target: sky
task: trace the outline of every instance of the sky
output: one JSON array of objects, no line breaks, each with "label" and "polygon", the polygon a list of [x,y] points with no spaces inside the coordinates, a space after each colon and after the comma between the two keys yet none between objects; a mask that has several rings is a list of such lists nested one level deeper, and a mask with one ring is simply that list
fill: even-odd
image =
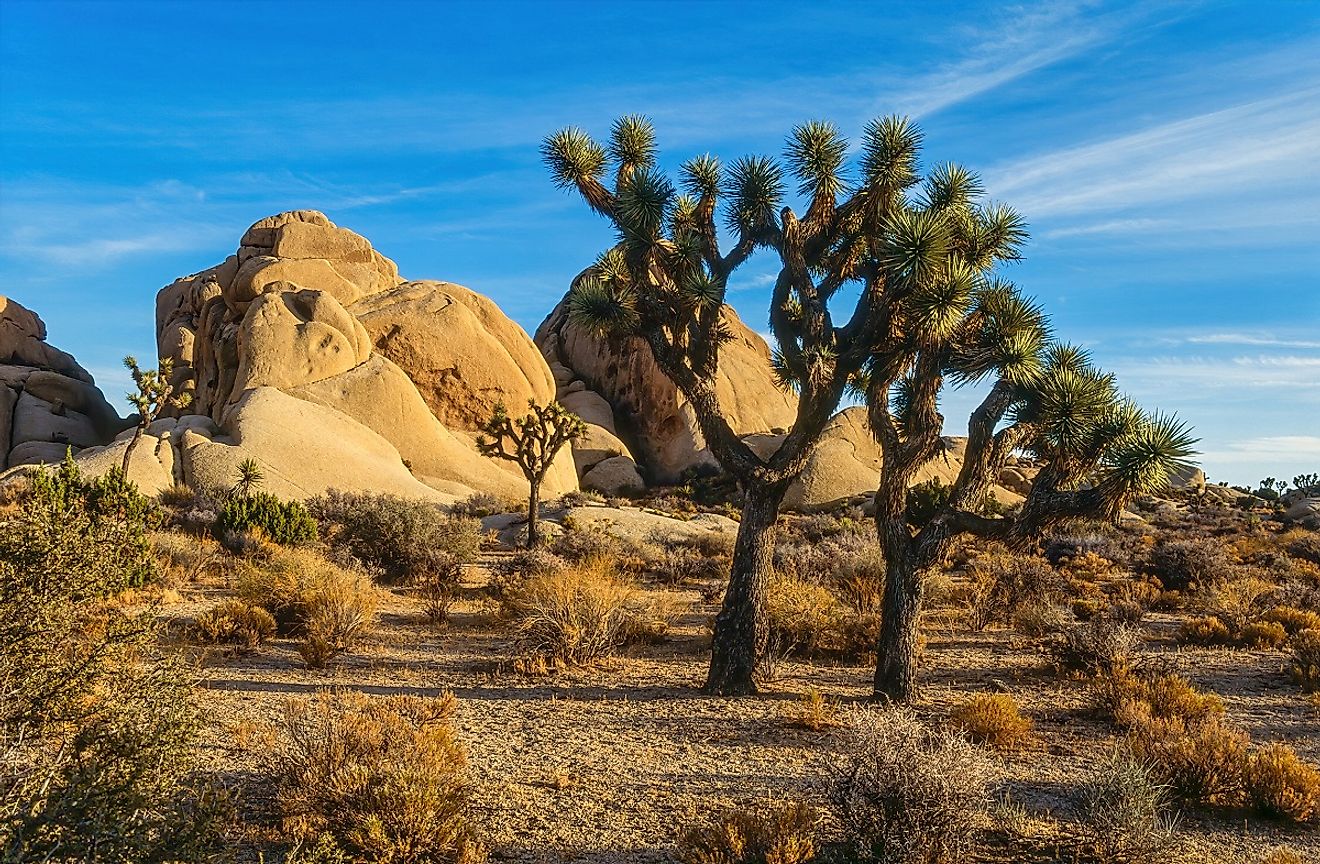
[{"label": "sky", "polygon": [[[656,123],[663,168],[697,155],[777,154],[795,123],[824,118],[854,140],[868,119],[897,112],[915,118],[926,134],[925,165],[956,161],[980,173],[991,197],[1023,212],[1033,234],[1024,259],[1002,273],[1047,307],[1059,337],[1087,347],[1143,407],[1176,413],[1196,429],[1209,479],[1245,485],[1320,468],[1320,2],[1037,3],[441,3],[229,2],[131,3],[4,0],[0,4],[0,290],[43,315],[53,344],[76,355],[116,403],[129,384],[118,359],[154,355],[154,293],[178,276],[208,268],[233,252],[245,227],[270,213],[311,207],[367,237],[409,277],[457,281],[491,297],[530,333],[562,295],[570,279],[612,241],[607,225],[548,179],[537,150],[545,135],[570,124],[604,137],[614,117],[643,112]],[[730,301],[751,327],[765,332],[773,261],[753,256],[730,283]],[[975,392],[952,392],[943,404],[948,434],[963,432]]]}]

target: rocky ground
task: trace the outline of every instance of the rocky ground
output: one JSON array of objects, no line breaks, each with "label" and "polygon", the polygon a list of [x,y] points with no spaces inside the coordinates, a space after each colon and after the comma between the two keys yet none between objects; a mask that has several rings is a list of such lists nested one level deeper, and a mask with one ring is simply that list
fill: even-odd
[{"label": "rocky ground", "polygon": [[[763,696],[722,700],[700,694],[709,644],[707,622],[717,609],[694,590],[663,591],[679,610],[666,639],[595,667],[534,677],[508,670],[512,651],[506,631],[479,598],[486,568],[476,565],[467,574],[468,595],[442,628],[426,622],[417,600],[401,589],[390,594],[374,637],[323,672],[305,669],[292,639],[275,640],[250,655],[210,655],[204,662],[201,696],[210,721],[204,747],[210,764],[244,789],[244,860],[254,861],[275,835],[272,787],[264,764],[287,700],[328,687],[352,688],[371,694],[456,694],[458,735],[468,752],[479,821],[493,860],[536,862],[669,861],[681,830],[722,807],[790,796],[821,800],[823,777],[841,732],[801,728],[791,720],[803,693],[818,687],[845,712],[866,700],[869,668],[785,662]],[[1037,649],[1009,630],[972,633],[936,613],[927,624],[925,689],[916,708],[937,723],[969,693],[1007,689],[1035,722],[1036,740],[1025,750],[1000,757],[1001,786],[1041,824],[1070,818],[1076,785],[1117,740],[1112,725],[1092,715],[1085,686],[1049,672]],[[1256,742],[1285,741],[1310,762],[1320,761],[1320,714],[1283,675],[1280,652],[1184,648],[1157,634],[1173,630],[1173,620],[1152,615],[1149,650],[1162,651],[1198,685],[1223,697],[1230,720],[1245,727]],[[1280,843],[1306,855],[1320,856],[1317,832],[1290,829],[1237,814],[1186,813],[1180,827],[1187,861],[1252,862]],[[167,613],[182,621],[230,593],[222,577],[187,584]],[[1026,860],[1020,847],[1008,857],[987,850],[985,860]],[[1062,861],[1046,844],[1031,861]]]}]

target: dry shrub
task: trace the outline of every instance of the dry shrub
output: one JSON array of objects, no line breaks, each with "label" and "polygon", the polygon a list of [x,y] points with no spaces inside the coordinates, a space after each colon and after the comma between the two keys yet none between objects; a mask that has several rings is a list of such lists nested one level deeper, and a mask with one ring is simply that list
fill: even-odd
[{"label": "dry shrub", "polygon": [[952,723],[961,730],[973,741],[986,744],[1000,750],[1012,750],[1020,747],[1030,740],[1032,732],[1032,721],[1023,715],[1016,701],[1008,694],[992,694],[982,693],[975,695],[954,709],[951,716]]},{"label": "dry shrub", "polygon": [[874,650],[879,631],[879,615],[856,613],[824,586],[789,574],[777,572],[768,582],[766,600],[766,646],[762,656],[761,674],[774,679],[778,663],[791,656],[831,657],[852,661],[868,658]]},{"label": "dry shrub", "polygon": [[328,540],[332,546],[351,555],[371,570],[392,581],[417,578],[431,571],[442,570],[452,562],[469,562],[475,560],[481,544],[481,524],[474,518],[447,514],[436,504],[385,494],[351,493],[333,490],[308,502],[309,510],[323,526],[327,526]]},{"label": "dry shrub", "polygon": [[432,624],[442,624],[447,622],[450,610],[460,593],[464,568],[460,561],[450,558],[440,558],[423,570],[413,575],[412,583],[422,601],[424,615]]},{"label": "dry shrub", "polygon": [[1227,644],[1232,641],[1232,635],[1228,628],[1219,618],[1212,616],[1201,616],[1193,618],[1185,619],[1179,627],[1178,636],[1179,641],[1200,645],[1220,645]]},{"label": "dry shrub", "polygon": [[238,589],[241,599],[270,611],[282,632],[300,634],[305,638],[299,650],[307,666],[321,668],[335,655],[349,648],[371,629],[379,601],[379,592],[364,573],[339,567],[309,549],[279,549],[267,562],[247,565],[240,578]]},{"label": "dry shrub", "polygon": [[1298,632],[1290,640],[1288,646],[1290,654],[1289,673],[1293,680],[1307,692],[1320,692],[1320,629],[1307,629]]},{"label": "dry shrub", "polygon": [[1205,606],[1208,613],[1220,619],[1232,633],[1239,634],[1253,620],[1259,617],[1275,590],[1275,585],[1252,575],[1219,584],[1210,589]]},{"label": "dry shrub", "polygon": [[1012,622],[1014,630],[1022,635],[1033,638],[1038,638],[1059,632],[1066,628],[1068,623],[1067,613],[1058,606],[1047,604],[1037,605],[1033,604],[1020,609],[1013,615]]},{"label": "dry shrub", "polygon": [[1263,858],[1258,859],[1254,864],[1305,864],[1305,861],[1300,854],[1287,847],[1279,847],[1266,854]]},{"label": "dry shrub", "polygon": [[1245,733],[1216,719],[1190,724],[1177,720],[1151,720],[1137,727],[1128,737],[1128,744],[1134,756],[1148,765],[1155,778],[1166,786],[1174,797],[1186,803],[1206,805],[1230,805],[1236,803],[1242,788],[1242,767],[1249,740]]},{"label": "dry shrub", "polygon": [[1280,605],[1270,609],[1261,616],[1261,620],[1280,624],[1288,634],[1292,635],[1302,630],[1309,629],[1320,630],[1320,613],[1301,609],[1292,606]]},{"label": "dry shrub", "polygon": [[905,708],[854,711],[850,719],[850,740],[833,769],[829,788],[830,800],[855,860],[897,864],[930,864],[963,861],[975,848],[990,801],[988,786],[993,771],[984,752],[954,730],[929,728]]},{"label": "dry shrub", "polygon": [[1063,630],[1050,649],[1055,666],[1062,671],[1090,676],[1115,674],[1129,669],[1142,639],[1140,630],[1132,625],[1103,616],[1098,616]]},{"label": "dry shrub", "polygon": [[357,692],[331,691],[289,704],[285,719],[288,742],[276,758],[273,770],[279,782],[278,798],[285,830],[298,840],[326,844],[338,860],[358,864],[420,864],[434,862],[476,863],[485,859],[468,816],[469,792],[463,751],[454,738],[451,719],[455,704],[451,693],[439,698],[397,696],[372,698]]},{"label": "dry shrub", "polygon": [[1248,624],[1239,632],[1238,642],[1247,648],[1259,650],[1267,650],[1281,648],[1288,640],[1288,633],[1282,625],[1276,622],[1257,621]]},{"label": "dry shrub", "polygon": [[1295,529],[1277,538],[1289,556],[1320,566],[1320,533],[1303,529]]},{"label": "dry shrub", "polygon": [[168,586],[181,586],[194,581],[203,574],[215,568],[223,568],[223,553],[210,542],[172,532],[152,532],[149,537],[153,553],[156,559],[161,583]]},{"label": "dry shrub", "polygon": [[1175,822],[1165,812],[1167,796],[1165,787],[1154,778],[1149,768],[1130,753],[1121,750],[1116,752],[1082,785],[1079,796],[1082,814],[1082,827],[1093,852],[1102,864],[1139,864],[1157,860],[1172,847]]},{"label": "dry shrub", "polygon": [[808,864],[816,855],[816,828],[819,818],[815,809],[805,803],[795,802],[773,807],[759,806],[753,810],[735,809],[724,814],[711,823],[688,830],[679,841],[678,860],[684,864]]},{"label": "dry shrub", "polygon": [[1126,727],[1139,727],[1154,720],[1178,722],[1189,726],[1216,719],[1224,714],[1223,704],[1218,695],[1203,693],[1184,677],[1172,672],[1149,671],[1137,672],[1126,670],[1096,678],[1096,684],[1102,705],[1119,724]]},{"label": "dry shrub", "polygon": [[993,622],[1009,623],[1014,613],[1027,606],[1048,603],[1059,595],[1064,582],[1059,574],[1044,560],[1034,556],[993,552],[975,559],[971,564],[969,579],[971,584],[969,622],[974,629],[981,630]]},{"label": "dry shrub", "polygon": [[525,656],[542,658],[548,662],[570,665],[585,665],[612,654],[621,646],[663,628],[663,622],[655,622],[655,606],[643,600],[632,582],[621,574],[613,558],[595,557],[567,567],[552,567],[505,586],[500,601],[500,615],[512,623],[519,652]]},{"label": "dry shrub", "polygon": [[564,519],[564,533],[552,541],[549,548],[553,554],[570,562],[583,562],[593,559],[621,559],[626,553],[623,542],[599,526],[592,526],[586,529],[575,528],[571,519]]},{"label": "dry shrub", "polygon": [[1269,817],[1289,820],[1302,824],[1320,822],[1320,771],[1300,760],[1292,749],[1284,744],[1274,743],[1258,748],[1247,756],[1242,768],[1243,784],[1248,803],[1258,812]]},{"label": "dry shrub", "polygon": [[836,705],[830,701],[816,688],[811,688],[797,701],[788,704],[782,714],[789,726],[816,731],[820,731],[840,725]]},{"label": "dry shrub", "polygon": [[1061,569],[1069,577],[1083,581],[1094,582],[1099,580],[1111,573],[1114,568],[1113,562],[1092,551],[1088,551],[1065,558],[1062,562]]},{"label": "dry shrub", "polygon": [[232,598],[198,615],[189,629],[190,635],[201,643],[229,645],[248,650],[254,649],[276,632],[275,618],[265,609]]},{"label": "dry shrub", "polygon": [[646,562],[646,569],[657,581],[670,585],[679,585],[706,582],[727,577],[731,559],[725,556],[712,556],[693,546],[685,544],[667,544],[661,547],[657,555]]},{"label": "dry shrub", "polygon": [[1229,579],[1237,565],[1222,542],[1208,537],[1186,540],[1177,540],[1163,543],[1150,550],[1146,563],[1146,570],[1157,577],[1164,588],[1184,592],[1198,590]]}]

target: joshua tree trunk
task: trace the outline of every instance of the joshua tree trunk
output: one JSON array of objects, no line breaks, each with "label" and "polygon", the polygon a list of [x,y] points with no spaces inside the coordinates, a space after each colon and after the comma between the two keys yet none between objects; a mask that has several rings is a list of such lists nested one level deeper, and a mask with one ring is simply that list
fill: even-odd
[{"label": "joshua tree trunk", "polygon": [[527,537],[527,548],[531,549],[538,545],[540,540],[538,527],[539,509],[539,489],[540,483],[539,479],[530,479],[530,486],[527,525],[528,530]]},{"label": "joshua tree trunk", "polygon": [[127,478],[132,455],[144,433],[144,426],[138,425],[135,429],[134,434],[127,447],[124,454],[122,466],[122,472],[125,478]]},{"label": "joshua tree trunk", "polygon": [[768,582],[771,574],[778,513],[788,484],[782,482],[765,486],[759,485],[748,487],[735,546],[730,577],[722,609],[715,621],[711,661],[705,691],[717,695],[749,695],[757,692],[754,676],[765,636],[764,606]]},{"label": "joshua tree trunk", "polygon": [[905,554],[896,559],[887,560],[882,626],[877,649],[878,655],[874,683],[874,696],[896,702],[906,702],[916,694],[916,659],[923,588],[921,573],[910,555]]}]

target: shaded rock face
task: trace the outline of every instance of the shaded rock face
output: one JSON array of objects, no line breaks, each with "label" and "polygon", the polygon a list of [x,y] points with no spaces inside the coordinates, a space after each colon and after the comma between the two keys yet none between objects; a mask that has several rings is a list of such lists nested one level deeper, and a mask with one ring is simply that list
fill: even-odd
[{"label": "shaded rock face", "polygon": [[[273,492],[304,498],[335,487],[449,501],[479,491],[508,495],[525,494],[526,482],[513,464],[482,457],[474,447],[477,427],[501,401],[515,414],[530,399],[545,403],[554,396],[554,377],[527,334],[487,299],[464,287],[442,282],[404,282],[395,266],[360,235],[337,226],[317,211],[293,211],[261,219],[245,232],[235,253],[219,265],[175,281],[157,294],[156,325],[159,354],[174,360],[176,386],[193,398],[175,427],[161,426],[154,447],[166,440],[172,453],[172,477],[200,486],[231,484],[237,464],[249,456],[261,463]],[[544,492],[557,495],[578,488],[570,454],[566,452],[546,478]]]},{"label": "shaded rock face", "polygon": [[[588,435],[574,447],[578,470],[585,478],[597,463],[620,457],[631,459],[651,483],[674,483],[688,470],[714,470],[718,466],[707,448],[691,407],[653,360],[649,349],[641,339],[605,340],[571,323],[562,300],[536,331],[536,343],[551,366],[559,400],[585,418],[589,426]],[[769,346],[726,307],[724,317],[735,338],[721,347],[716,389],[725,414],[738,434],[781,433],[791,425],[796,413],[796,399],[775,387],[771,374]],[[614,463],[608,475],[619,478],[619,463]]]},{"label": "shaded rock face", "polygon": [[75,453],[107,443],[126,425],[93,382],[92,376],[68,354],[46,343],[46,327],[37,314],[9,298],[0,295],[0,469],[30,464],[61,462],[68,449]]}]

